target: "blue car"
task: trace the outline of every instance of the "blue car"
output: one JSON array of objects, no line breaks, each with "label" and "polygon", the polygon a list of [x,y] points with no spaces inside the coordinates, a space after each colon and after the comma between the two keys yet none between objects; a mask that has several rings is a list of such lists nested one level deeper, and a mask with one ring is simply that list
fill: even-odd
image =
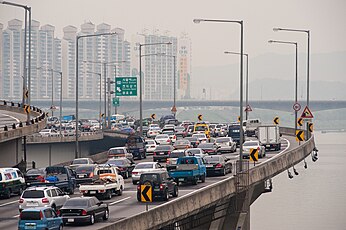
[{"label": "blue car", "polygon": [[37,230],[42,229],[47,229],[51,230],[55,229],[58,230],[62,230],[63,228],[63,222],[62,218],[58,216],[54,210],[50,207],[41,207],[39,208],[33,208],[25,209],[21,212],[20,217],[20,219],[18,225],[18,229],[21,230],[33,229]]}]

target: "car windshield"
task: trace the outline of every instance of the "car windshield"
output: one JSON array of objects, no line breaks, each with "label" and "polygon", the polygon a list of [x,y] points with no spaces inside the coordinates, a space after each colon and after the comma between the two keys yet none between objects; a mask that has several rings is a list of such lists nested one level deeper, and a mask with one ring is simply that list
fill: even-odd
[{"label": "car windshield", "polygon": [[256,146],[259,144],[256,142],[246,142],[242,145],[245,146]]},{"label": "car windshield", "polygon": [[109,153],[114,154],[124,154],[124,150],[122,149],[111,149],[110,148]]},{"label": "car windshield", "polygon": [[125,165],[126,164],[125,160],[113,159],[109,160],[105,163],[108,164],[109,164],[117,166]]},{"label": "car windshield", "polygon": [[76,173],[89,173],[93,171],[94,171],[94,167],[89,167],[81,166],[83,167],[78,167],[75,169]]},{"label": "car windshield", "polygon": [[216,141],[216,143],[223,143],[231,141],[229,139],[229,138],[217,138]]},{"label": "car windshield", "polygon": [[157,146],[155,150],[157,151],[166,150],[171,150],[171,146],[169,145],[161,145]]},{"label": "car windshield", "polygon": [[158,181],[158,175],[156,174],[142,174],[140,179],[142,179],[140,180],[144,182],[147,181],[154,181],[154,182]]},{"label": "car windshield", "polygon": [[200,150],[198,149],[191,149],[187,150],[187,152],[193,155],[196,154],[200,154]]},{"label": "car windshield", "polygon": [[173,135],[174,133],[174,131],[163,131],[163,133],[169,135]]},{"label": "car windshield", "polygon": [[188,145],[191,143],[187,140],[178,140],[177,142],[176,140],[176,145]]},{"label": "car windshield", "polygon": [[168,135],[158,135],[157,134],[156,139],[165,139],[169,138]]},{"label": "car windshield", "polygon": [[185,139],[189,140],[191,142],[196,142],[198,140],[197,137],[186,137]]},{"label": "car windshield", "polygon": [[88,199],[70,199],[66,201],[64,205],[64,206],[75,207],[75,206],[82,207],[88,207]]},{"label": "car windshield", "polygon": [[88,160],[86,159],[77,159],[73,160],[73,163],[71,164],[88,164]]},{"label": "car windshield", "polygon": [[208,164],[219,163],[221,162],[221,159],[218,157],[208,157],[208,156],[204,158],[205,160]]},{"label": "car windshield", "polygon": [[186,128],[179,126],[174,128],[176,129],[174,130],[178,131],[182,131]]},{"label": "car windshield", "polygon": [[22,198],[43,198],[44,196],[44,191],[40,190],[27,190],[26,192],[25,190],[22,196]]},{"label": "car windshield", "polygon": [[200,138],[206,138],[205,134],[194,134],[193,137]]},{"label": "car windshield", "polygon": [[174,151],[176,152],[171,152],[169,156],[171,158],[175,158],[184,157],[185,155],[186,154],[182,151]]},{"label": "car windshield", "polygon": [[213,143],[207,143],[203,144],[201,144],[197,147],[199,148],[208,149],[213,149],[214,146]]},{"label": "car windshield", "polygon": [[195,131],[206,131],[208,128],[205,126],[196,126],[195,129]]},{"label": "car windshield", "polygon": [[21,220],[41,220],[40,212],[39,210],[35,211],[27,211],[25,210],[21,212],[20,217]]},{"label": "car windshield", "polygon": [[134,168],[137,169],[149,169],[153,168],[154,165],[152,164],[139,164]]},{"label": "car windshield", "polygon": [[34,175],[41,174],[39,175],[45,174],[45,170],[43,169],[30,169],[25,173],[28,175]]}]

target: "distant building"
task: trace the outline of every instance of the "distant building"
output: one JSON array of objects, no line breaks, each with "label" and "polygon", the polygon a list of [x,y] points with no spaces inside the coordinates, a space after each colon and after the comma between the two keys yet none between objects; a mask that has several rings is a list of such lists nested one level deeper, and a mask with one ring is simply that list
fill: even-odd
[{"label": "distant building", "polygon": [[2,70],[3,72],[2,66],[3,62],[2,60],[3,54],[2,50],[3,50],[2,44],[3,46],[3,24],[0,23],[0,58],[1,56],[0,63],[0,98],[3,98],[3,79],[2,81],[3,77],[3,73]]}]

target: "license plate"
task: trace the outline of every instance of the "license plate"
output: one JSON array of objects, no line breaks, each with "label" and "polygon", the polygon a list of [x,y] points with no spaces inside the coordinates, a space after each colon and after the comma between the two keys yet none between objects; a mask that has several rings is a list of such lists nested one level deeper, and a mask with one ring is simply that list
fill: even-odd
[{"label": "license plate", "polygon": [[78,178],[84,178],[85,176],[85,174],[78,174]]},{"label": "license plate", "polygon": [[96,191],[90,191],[90,194],[96,194]]},{"label": "license plate", "polygon": [[38,206],[38,203],[34,202],[30,203],[27,203],[27,206]]},{"label": "license plate", "polygon": [[184,178],[179,178],[179,181],[184,181]]},{"label": "license plate", "polygon": [[212,165],[206,165],[207,168],[212,168],[214,166]]},{"label": "license plate", "polygon": [[26,224],[25,227],[25,229],[36,229],[36,224],[32,223],[28,224]]},{"label": "license plate", "polygon": [[70,222],[74,222],[74,219],[69,219],[66,221]]},{"label": "license plate", "polygon": [[160,155],[164,155],[164,152],[160,152]]}]

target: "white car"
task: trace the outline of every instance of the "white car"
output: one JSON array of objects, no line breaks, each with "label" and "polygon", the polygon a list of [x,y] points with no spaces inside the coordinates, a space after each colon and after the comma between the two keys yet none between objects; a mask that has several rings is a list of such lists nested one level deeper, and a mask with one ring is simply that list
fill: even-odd
[{"label": "white car", "polygon": [[161,130],[158,124],[150,124],[148,128],[147,135],[147,137],[151,138],[155,138],[157,135],[161,133]]},{"label": "white car", "polygon": [[245,141],[243,144],[243,158],[249,158],[250,156],[250,149],[258,149],[258,157],[260,158],[265,157],[266,153],[265,152],[265,147],[260,145],[259,141],[257,140],[252,140],[250,141]]},{"label": "white car", "polygon": [[145,141],[146,143],[145,147],[147,155],[149,153],[153,153],[157,145],[155,141],[156,140],[149,139]]},{"label": "white car", "polygon": [[192,137],[196,137],[199,141],[199,143],[206,143],[208,139],[204,133],[195,133],[197,134],[193,134]]},{"label": "white car", "polygon": [[232,153],[236,151],[236,144],[232,139],[231,137],[220,137],[215,139],[215,143],[220,147],[219,150],[219,152],[230,152]]},{"label": "white car", "polygon": [[136,165],[132,172],[132,181],[135,186],[140,179],[140,175],[143,173],[151,172],[156,171],[165,171],[166,169],[157,162],[141,162]]},{"label": "white car", "polygon": [[51,129],[44,129],[40,131],[39,134],[43,137],[48,137],[59,136],[59,132],[55,130]]},{"label": "white car", "polygon": [[164,130],[163,129],[162,134],[167,134],[169,137],[172,143],[175,143],[177,139],[175,134],[174,129],[172,130]]},{"label": "white car", "polygon": [[156,143],[159,144],[171,144],[171,140],[169,136],[170,135],[164,134],[160,134],[156,136],[155,139]]},{"label": "white car", "polygon": [[73,169],[78,168],[76,167],[87,165],[92,165],[96,163],[90,158],[77,158],[73,160],[71,165],[69,166]]},{"label": "white car", "polygon": [[206,156],[208,156],[208,154],[204,153],[204,151],[200,148],[189,148],[191,149],[186,149],[185,152],[187,152],[189,156],[197,156],[203,158]]}]

